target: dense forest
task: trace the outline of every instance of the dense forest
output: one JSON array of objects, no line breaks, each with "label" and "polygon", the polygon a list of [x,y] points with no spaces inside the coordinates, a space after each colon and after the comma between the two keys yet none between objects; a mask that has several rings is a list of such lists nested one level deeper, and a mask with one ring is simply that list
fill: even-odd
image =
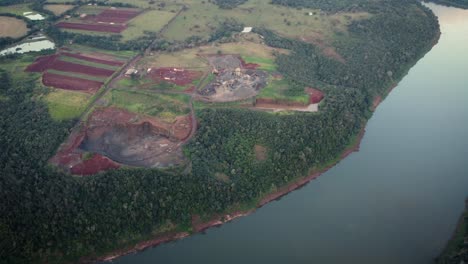
[{"label": "dense forest", "polygon": [[[239,206],[253,204],[262,196],[308,173],[311,168],[318,169],[336,159],[361,129],[370,114],[369,108],[375,95],[384,95],[390,86],[400,79],[406,72],[432,45],[438,34],[438,23],[434,15],[417,1],[397,0],[388,5],[385,1],[343,1],[339,0],[317,1],[273,0],[274,3],[298,7],[316,5],[328,5],[331,12],[334,5],[341,9],[360,8],[373,14],[371,19],[353,23],[349,28],[349,34],[336,40],[335,46],[347,63],[342,63],[325,56],[313,45],[281,37],[266,29],[258,29],[269,45],[291,49],[291,54],[278,56],[279,72],[303,85],[319,84],[327,95],[319,113],[299,113],[287,115],[274,115],[263,112],[235,109],[206,109],[198,112],[199,130],[185,150],[192,162],[192,171],[186,175],[175,170],[166,171],[146,169],[122,169],[82,178],[66,175],[49,166],[47,162],[68,134],[74,122],[56,122],[49,116],[46,105],[35,99],[37,77],[31,75],[29,79],[18,79],[0,71],[0,145],[3,149],[0,153],[0,258],[2,263],[56,263],[76,260],[82,256],[96,256],[149,237],[172,224],[183,230],[190,231],[191,216],[197,214],[207,218],[216,213],[222,213]],[[266,160],[255,160],[254,145],[266,147],[268,154]],[[218,31],[213,37],[212,41],[226,35],[224,31]],[[216,174],[225,174],[224,180],[217,180]],[[226,32],[239,26],[228,24]],[[76,38],[81,37],[58,35],[54,37]],[[114,48],[123,49],[135,47],[119,46]],[[49,29],[49,34],[60,34]]]}]

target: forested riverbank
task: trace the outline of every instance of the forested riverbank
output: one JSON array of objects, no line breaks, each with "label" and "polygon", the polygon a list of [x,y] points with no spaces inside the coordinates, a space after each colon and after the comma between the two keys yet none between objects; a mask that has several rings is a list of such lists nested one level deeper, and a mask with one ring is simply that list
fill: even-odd
[{"label": "forested riverbank", "polygon": [[[347,31],[335,40],[334,45],[346,62],[341,62],[326,56],[313,44],[285,38],[265,29],[259,31],[270,46],[291,49],[290,55],[279,55],[276,61],[282,74],[302,85],[319,86],[327,95],[319,113],[297,113],[289,115],[273,115],[269,113],[236,109],[205,109],[198,112],[199,130],[185,150],[191,161],[191,173],[184,174],[177,170],[123,169],[107,172],[90,177],[80,178],[65,175],[48,165],[48,161],[68,133],[74,122],[59,122],[52,120],[44,104],[34,99],[37,76],[32,75],[29,79],[16,79],[3,72],[0,93],[0,143],[4,151],[0,155],[0,166],[3,176],[0,180],[0,235],[8,239],[2,240],[2,259],[10,263],[29,262],[57,263],[77,260],[84,256],[95,258],[119,248],[131,246],[142,240],[167,232],[193,232],[193,216],[198,216],[203,221],[209,221],[213,216],[255,207],[262,198],[301,178],[334,162],[361,130],[371,114],[370,109],[375,98],[386,94],[387,90],[400,80],[409,68],[431,48],[439,33],[437,19],[432,12],[416,1],[359,1],[347,4],[337,1],[339,9],[328,8],[329,12],[337,12],[344,9],[369,12],[372,18],[351,23]],[[253,149],[259,145],[267,149],[267,159],[257,160]],[[312,2],[298,2],[290,0],[277,3],[282,5],[307,6]],[[227,176],[222,181],[213,176],[219,174]]]}]

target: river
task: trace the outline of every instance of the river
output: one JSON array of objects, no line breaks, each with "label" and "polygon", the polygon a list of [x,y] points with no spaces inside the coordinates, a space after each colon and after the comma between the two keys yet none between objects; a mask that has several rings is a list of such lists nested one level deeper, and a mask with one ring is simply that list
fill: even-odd
[{"label": "river", "polygon": [[360,151],[351,155],[336,166],[303,188],[265,206],[248,216],[179,241],[166,244],[135,254],[122,257],[113,262],[121,264],[140,263],[204,263],[294,263],[395,263],[402,264],[428,263],[440,253],[453,231],[464,206],[464,200],[468,194],[468,60],[468,11],[428,4],[439,18],[442,34],[439,43],[411,69],[409,73],[378,108],[368,124],[366,133],[362,141]]}]

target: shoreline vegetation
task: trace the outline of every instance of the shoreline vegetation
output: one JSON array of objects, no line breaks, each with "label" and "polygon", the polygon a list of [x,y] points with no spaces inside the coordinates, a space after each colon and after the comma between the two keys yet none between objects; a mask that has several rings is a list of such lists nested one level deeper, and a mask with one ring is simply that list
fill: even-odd
[{"label": "shoreline vegetation", "polygon": [[468,259],[468,197],[465,201],[465,206],[464,210],[462,214],[459,218],[455,229],[452,236],[439,256],[435,259],[435,263],[440,264],[454,264],[465,263]]},{"label": "shoreline vegetation", "polygon": [[[311,171],[308,176],[296,179],[272,192],[266,194],[258,200],[252,208],[245,210],[235,210],[226,214],[218,215],[205,222],[200,222],[193,225],[190,232],[185,231],[177,232],[170,232],[160,235],[153,236],[153,238],[140,242],[133,246],[113,251],[112,253],[95,258],[84,258],[79,262],[84,263],[102,261],[111,261],[123,256],[140,252],[149,248],[157,247],[159,245],[180,240],[194,234],[201,233],[211,228],[220,226],[241,217],[247,216],[253,213],[257,210],[271,202],[280,200],[284,196],[303,187],[337,165],[340,162],[355,152],[359,151],[361,142],[365,134],[368,118],[362,125],[361,129],[358,134],[354,136],[348,145],[339,156],[339,157],[318,169]],[[439,31],[428,48],[418,59],[407,66],[408,70],[402,75],[400,79],[389,86],[383,96],[376,96],[371,106],[371,111],[374,112],[377,108],[385,99],[398,85],[401,80],[407,75],[408,71],[434,47],[438,42],[442,33]],[[457,234],[462,229],[457,227]],[[446,262],[436,262],[439,264],[446,264]],[[468,198],[466,205],[468,211]],[[464,213],[465,218],[468,213]],[[453,243],[453,238],[450,243]]]},{"label": "shoreline vegetation", "polygon": [[[84,120],[74,119],[58,121],[52,119],[45,104],[36,98],[48,88],[40,85],[39,74],[24,74],[14,58],[24,60],[24,65],[31,63],[33,56],[21,55],[2,59],[0,66],[0,107],[3,111],[0,117],[0,144],[5,150],[0,157],[0,168],[4,176],[0,178],[0,235],[9,239],[1,242],[0,258],[10,263],[46,263],[93,262],[99,260],[109,260],[196,233],[246,215],[306,184],[358,149],[368,121],[376,107],[408,72],[433,46],[440,35],[437,17],[417,0],[376,1],[372,0],[355,0],[351,3],[339,0],[273,0],[274,8],[304,10],[296,13],[303,19],[311,20],[316,30],[327,29],[327,36],[310,36],[308,41],[280,35],[272,28],[256,27],[252,33],[261,35],[263,43],[271,47],[291,50],[286,54],[276,54],[274,63],[279,74],[292,83],[287,89],[288,96],[303,94],[303,86],[321,88],[325,96],[318,113],[284,113],[276,114],[232,108],[204,108],[197,111],[197,133],[182,150],[191,163],[185,168],[175,166],[167,169],[127,168],[111,170],[88,177],[71,176],[47,163],[76,124]],[[62,32],[52,24],[55,20],[43,22],[44,30],[60,47],[70,42],[110,50],[117,56],[129,50],[138,50],[142,53],[166,52],[213,43],[234,41],[233,32],[240,32],[243,25],[230,17],[217,28],[193,28],[196,33],[182,42],[165,39],[163,34],[159,36],[146,35],[134,41],[122,43],[119,38]],[[219,9],[212,2],[202,1],[184,9],[162,33],[176,32],[194,17],[190,12],[199,12],[195,8],[210,7],[209,15]],[[259,0],[223,0],[241,19],[245,15],[237,5],[259,5]],[[361,19],[354,19],[352,15],[342,15],[324,27],[317,21],[327,22],[332,15],[364,11],[367,15]],[[279,29],[295,30],[300,24],[284,13],[283,23]],[[326,41],[333,47],[335,57],[324,53],[313,42]],[[256,157],[255,146],[260,146],[263,153],[261,158]],[[305,13],[306,9],[324,11]],[[95,98],[107,90],[107,85]],[[335,58],[344,58],[346,63]]]}]

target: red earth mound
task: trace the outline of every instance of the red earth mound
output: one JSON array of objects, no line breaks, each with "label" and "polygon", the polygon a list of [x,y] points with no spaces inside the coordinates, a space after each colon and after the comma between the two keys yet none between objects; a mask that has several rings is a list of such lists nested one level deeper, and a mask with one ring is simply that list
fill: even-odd
[{"label": "red earth mound", "polygon": [[121,66],[125,63],[124,62],[112,60],[107,60],[99,58],[87,56],[87,55],[78,54],[66,52],[62,52],[61,54],[65,55],[65,56],[79,59],[97,63],[103,64],[111,66]]},{"label": "red earth mound", "polygon": [[88,16],[84,18],[84,20],[89,21],[97,22],[114,23],[120,23],[122,24],[137,16],[140,12],[140,11],[123,10],[113,9],[108,9],[96,15],[92,16]]},{"label": "red earth mound", "polygon": [[115,71],[111,70],[89,66],[84,65],[80,64],[63,61],[59,60],[55,60],[55,62],[51,64],[49,68],[52,69],[67,72],[81,73],[93,76],[98,76],[107,77],[111,76],[114,72]]},{"label": "red earth mound", "polygon": [[59,55],[57,54],[53,54],[55,55],[42,56],[37,58],[34,63],[33,63],[26,68],[26,71],[29,72],[42,72],[50,68],[54,63],[58,57]]},{"label": "red earth mound", "polygon": [[172,83],[181,86],[185,86],[191,84],[195,80],[201,77],[202,73],[198,71],[192,71],[181,68],[158,68],[156,69],[152,69],[149,73],[150,77],[154,80],[158,82],[162,81]]},{"label": "red earth mound", "polygon": [[83,91],[87,92],[92,93],[96,92],[103,84],[103,82],[89,80],[73,77],[55,74],[47,72],[43,74],[42,81],[45,86],[48,86],[62,89],[71,90]]},{"label": "red earth mound", "polygon": [[324,97],[324,93],[321,91],[317,89],[311,88],[306,88],[306,92],[308,93],[310,97],[309,98],[309,102],[310,104],[314,104],[318,103],[322,101]]},{"label": "red earth mound", "polygon": [[65,22],[61,22],[55,25],[59,26],[57,27],[68,29],[84,30],[89,31],[105,32],[114,33],[119,33],[125,30],[128,27],[125,25],[121,25],[99,24],[93,24],[75,23]]}]

